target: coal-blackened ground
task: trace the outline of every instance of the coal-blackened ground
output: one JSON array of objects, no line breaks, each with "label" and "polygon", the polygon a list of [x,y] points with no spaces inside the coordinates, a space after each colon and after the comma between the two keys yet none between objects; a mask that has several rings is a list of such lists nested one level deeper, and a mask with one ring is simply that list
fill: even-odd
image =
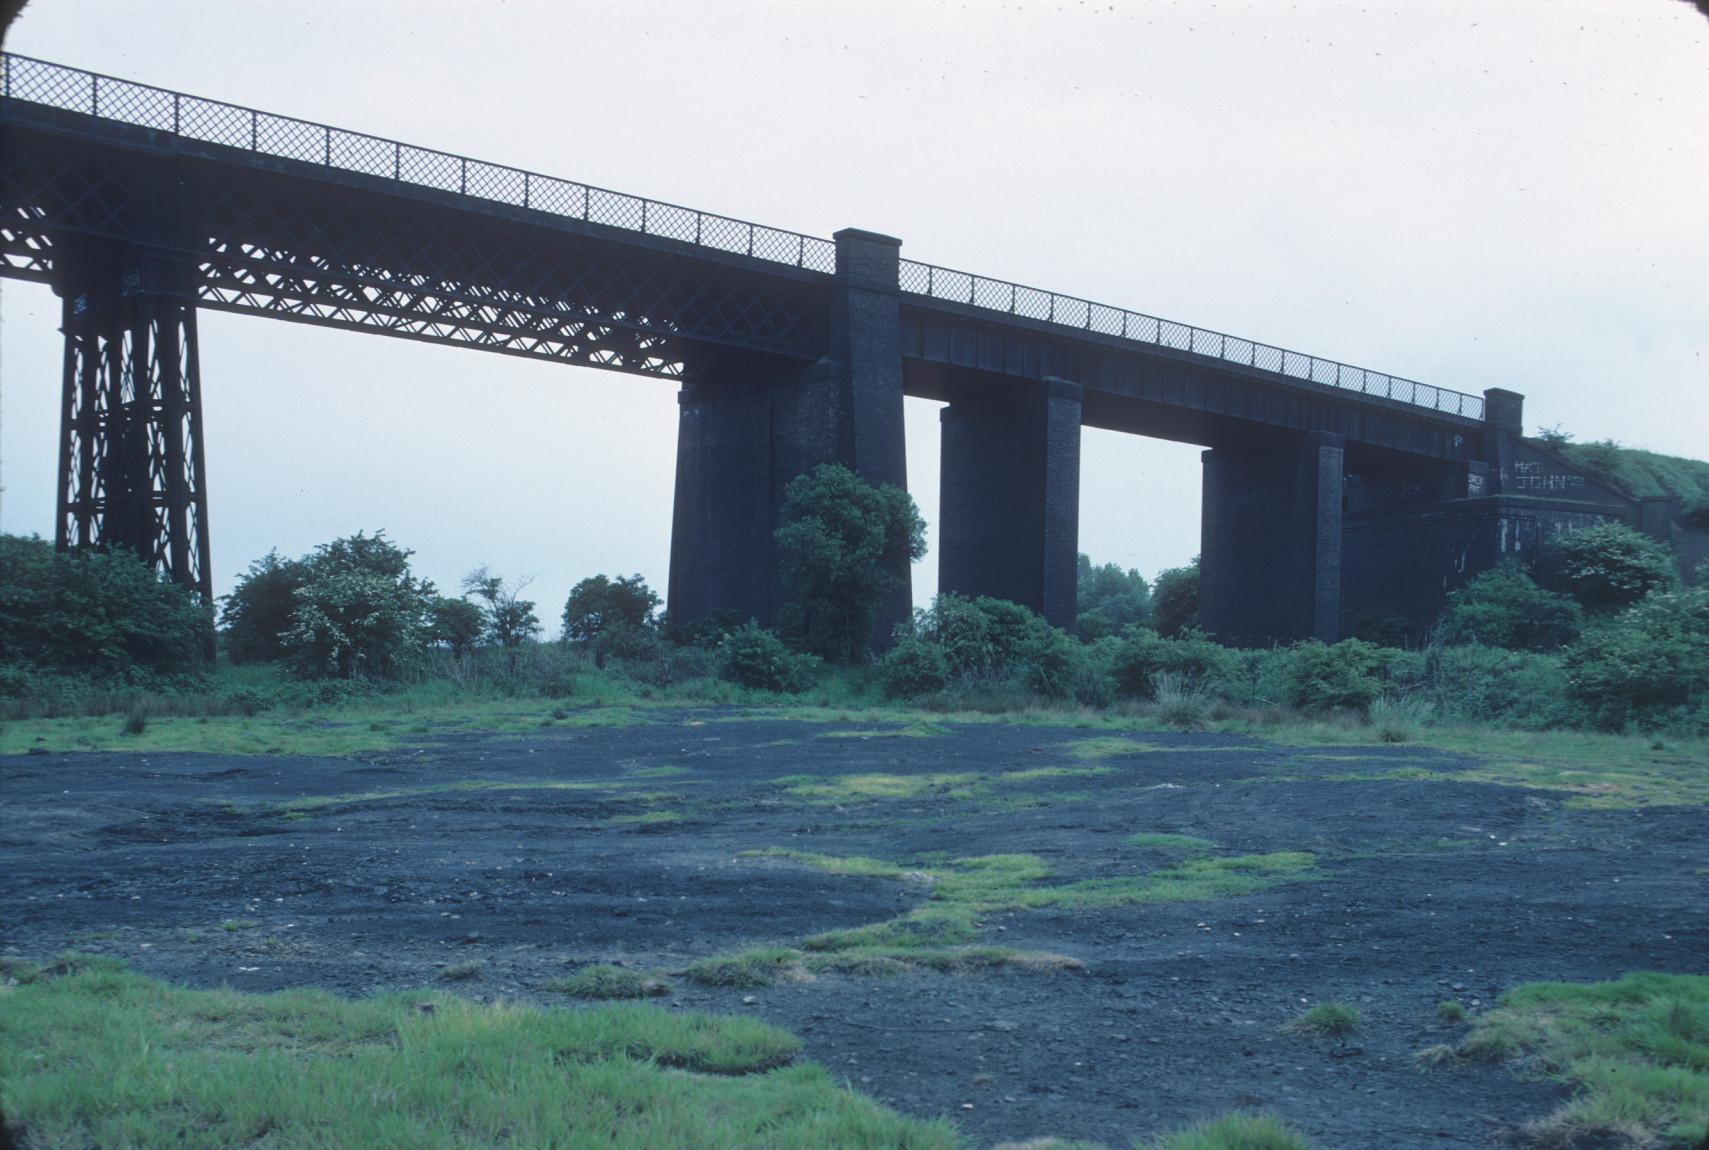
[{"label": "coal-blackened ground", "polygon": [[[1579,810],[1551,791],[1407,777],[1461,771],[1470,761],[1418,748],[1286,748],[1220,735],[1131,735],[1130,745],[1078,731],[989,724],[915,729],[926,737],[709,711],[656,713],[639,726],[448,738],[367,760],[118,754],[41,754],[0,759],[0,891],[6,952],[39,958],[67,947],[122,956],[140,971],[190,985],[261,991],[314,985],[354,996],[436,983],[445,968],[479,959],[479,977],[453,984],[463,994],[573,1004],[546,986],[587,963],[616,961],[672,980],[667,1006],[753,1013],[802,1034],[810,1057],[908,1114],[952,1116],[980,1145],[1052,1134],[1118,1145],[1233,1108],[1261,1109],[1293,1123],[1326,1148],[1487,1147],[1559,1102],[1561,1089],[1485,1067],[1420,1073],[1412,1054],[1464,1032],[1436,1019],[1444,999],[1483,1009],[1506,987],[1533,979],[1601,980],[1639,969],[1701,973],[1709,968],[1709,821],[1701,808]],[[1204,901],[989,913],[980,942],[1071,957],[1083,970],[860,976],[825,973],[760,989],[709,990],[672,974],[709,955],[889,920],[933,897],[927,883],[835,875],[799,862],[742,853],[777,848],[929,868],[994,853],[1036,855],[1052,872],[1040,885],[1135,878],[1179,860],[1126,840],[1140,833],[1195,836],[1215,844],[1208,857],[1309,851],[1316,864],[1255,894]],[[1333,999],[1359,1008],[1360,1030],[1342,1040],[1287,1037],[1278,1030],[1308,1006]]]}]

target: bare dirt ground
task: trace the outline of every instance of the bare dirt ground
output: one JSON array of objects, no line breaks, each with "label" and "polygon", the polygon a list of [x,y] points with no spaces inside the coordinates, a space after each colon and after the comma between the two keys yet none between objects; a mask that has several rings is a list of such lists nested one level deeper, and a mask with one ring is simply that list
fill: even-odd
[{"label": "bare dirt ground", "polygon": [[[1709,967],[1709,819],[1701,808],[1583,811],[1548,791],[1405,778],[1414,767],[1453,773],[1469,760],[1417,748],[1290,748],[1216,735],[1132,735],[1132,750],[1084,745],[1089,732],[974,724],[919,738],[859,733],[844,725],[656,711],[635,726],[444,738],[363,760],[161,754],[36,754],[0,759],[0,947],[37,958],[67,947],[122,956],[140,971],[185,984],[259,991],[313,985],[354,996],[433,983],[446,966],[479,958],[485,967],[460,993],[570,1004],[545,986],[586,963],[615,961],[668,976],[699,957],[892,919],[931,897],[921,884],[835,875],[796,862],[741,854],[773,847],[926,866],[957,858],[1024,852],[1050,864],[1050,883],[1131,877],[1169,865],[1169,857],[1125,842],[1137,832],[1200,836],[1225,855],[1307,850],[1317,861],[1307,878],[1241,897],[1084,910],[1014,910],[986,916],[980,941],[1067,955],[1085,964],[1077,973],[822,975],[755,990],[711,990],[677,977],[665,1006],[754,1013],[803,1035],[809,1056],[906,1113],[953,1116],[978,1144],[1053,1134],[1118,1145],[1236,1107],[1265,1110],[1296,1125],[1325,1147],[1488,1147],[1559,1100],[1559,1089],[1486,1067],[1419,1073],[1412,1053],[1461,1032],[1436,1020],[1436,1003],[1454,999],[1476,1011],[1518,981],[1607,979],[1633,969],[1702,972]],[[1278,1034],[1307,1004],[1346,1001],[1363,1013],[1361,1030],[1343,1041]]]}]

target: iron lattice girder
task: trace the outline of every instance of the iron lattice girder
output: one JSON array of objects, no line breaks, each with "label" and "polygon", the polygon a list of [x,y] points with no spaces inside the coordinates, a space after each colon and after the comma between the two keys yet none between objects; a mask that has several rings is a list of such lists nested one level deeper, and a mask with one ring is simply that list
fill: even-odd
[{"label": "iron lattice girder", "polygon": [[[826,288],[665,249],[601,235],[599,226],[545,226],[276,171],[258,172],[205,159],[172,159],[175,208],[190,217],[180,254],[196,263],[195,292],[206,306],[573,362],[650,375],[680,376],[687,343],[703,343],[809,359],[823,331]],[[0,205],[0,272],[22,278],[49,279],[55,242],[74,233],[143,241],[131,174],[138,161],[119,148],[74,146],[51,135],[9,126]]]},{"label": "iron lattice girder", "polygon": [[116,282],[101,269],[87,269],[81,283],[64,293],[63,318],[65,341],[56,544],[62,548],[108,547],[130,551],[207,602],[212,602],[208,539],[195,311],[178,299],[140,290],[141,280],[133,268]]}]

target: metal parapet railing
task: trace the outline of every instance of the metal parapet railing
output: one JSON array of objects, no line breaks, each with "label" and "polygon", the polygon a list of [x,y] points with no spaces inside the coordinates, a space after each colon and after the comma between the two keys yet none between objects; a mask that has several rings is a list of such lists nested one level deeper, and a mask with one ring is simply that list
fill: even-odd
[{"label": "metal parapet railing", "polygon": [[[696,245],[707,249],[827,274],[836,273],[836,243],[828,240],[395,141],[181,93],[10,53],[0,53],[0,95],[142,127],[184,138],[381,178]],[[1305,381],[1473,419],[1484,418],[1484,398],[1074,297],[914,261],[901,260],[898,285],[902,292],[1223,360]]]}]

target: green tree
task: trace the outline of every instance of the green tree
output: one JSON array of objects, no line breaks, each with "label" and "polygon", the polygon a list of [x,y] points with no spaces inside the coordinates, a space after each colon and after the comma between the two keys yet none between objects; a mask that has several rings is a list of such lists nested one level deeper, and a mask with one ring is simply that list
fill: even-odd
[{"label": "green tree", "polygon": [[617,627],[651,628],[659,599],[639,574],[613,580],[601,574],[581,580],[572,588],[563,613],[563,638],[568,642],[586,645]]},{"label": "green tree", "polygon": [[1451,593],[1438,630],[1443,642],[1451,644],[1477,644],[1514,650],[1549,652],[1575,640],[1583,626],[1583,610],[1572,597],[1541,588],[1517,562],[1509,560],[1473,579],[1465,588]]},{"label": "green tree", "polygon": [[251,563],[229,594],[223,597],[219,620],[228,654],[233,661],[240,663],[278,660],[284,654],[283,637],[291,628],[291,616],[296,607],[296,592],[310,579],[311,573],[306,561],[284,559],[273,549],[265,556]]},{"label": "green tree", "polygon": [[1116,564],[1094,565],[1088,555],[1081,553],[1078,557],[1077,580],[1077,630],[1081,638],[1090,641],[1119,634],[1127,625],[1143,623],[1150,617],[1151,595],[1149,586],[1137,570],[1124,570]]},{"label": "green tree", "polygon": [[1674,588],[1677,578],[1669,551],[1656,541],[1624,524],[1611,522],[1558,533],[1545,542],[1535,563],[1538,582],[1547,589],[1570,595],[1590,613],[1617,611],[1656,591]]},{"label": "green tree", "polygon": [[62,553],[40,538],[0,534],[0,659],[28,669],[87,675],[94,678],[141,685],[164,677],[201,671],[201,645],[211,622],[207,612],[183,589],[160,578],[155,570],[127,551]]},{"label": "green tree", "polygon": [[454,656],[460,657],[469,654],[479,642],[487,627],[486,617],[480,606],[463,598],[435,597],[429,609],[428,641],[448,647]]},{"label": "green tree", "polygon": [[408,563],[413,552],[394,545],[381,531],[370,536],[362,532],[324,544],[303,560],[309,575],[295,593],[290,628],[280,639],[286,659],[302,674],[338,677],[391,677],[420,652],[431,635],[430,627],[437,595],[431,582],[415,579]]},{"label": "green tree", "polygon": [[880,601],[899,584],[899,574],[925,554],[924,523],[907,491],[892,485],[871,485],[840,464],[824,464],[788,483],[775,537],[785,585],[791,597],[798,641],[806,649],[837,663],[864,660]]},{"label": "green tree", "polygon": [[463,580],[464,594],[477,597],[484,619],[484,636],[505,649],[514,650],[542,630],[532,601],[519,598],[529,581],[525,579],[513,583],[493,574],[483,565],[470,572]]},{"label": "green tree", "polygon": [[1153,584],[1151,603],[1152,624],[1160,635],[1172,637],[1198,625],[1200,577],[1200,559],[1196,556],[1184,567],[1167,569],[1158,573]]}]

